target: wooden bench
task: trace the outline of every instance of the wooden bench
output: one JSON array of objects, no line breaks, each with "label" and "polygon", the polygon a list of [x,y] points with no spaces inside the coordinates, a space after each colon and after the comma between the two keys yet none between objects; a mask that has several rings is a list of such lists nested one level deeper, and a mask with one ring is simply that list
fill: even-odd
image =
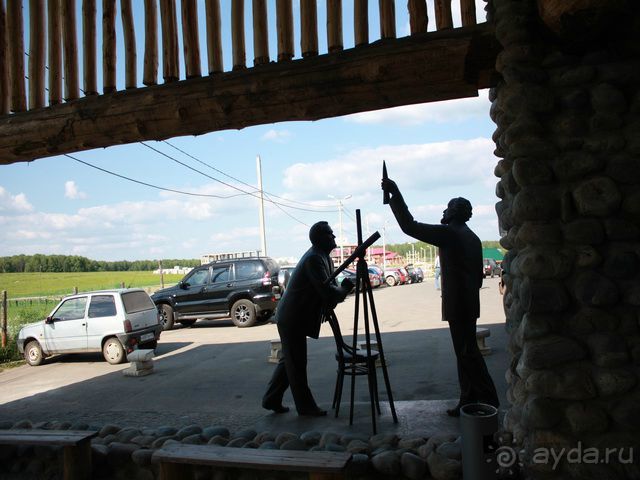
[{"label": "wooden bench", "polygon": [[63,446],[63,471],[65,480],[83,480],[92,478],[91,459],[92,454],[90,440],[99,433],[95,431],[48,430],[31,429],[17,429],[13,430],[0,430],[0,445]]},{"label": "wooden bench", "polygon": [[200,445],[172,444],[156,451],[153,455],[153,461],[160,462],[160,480],[181,480],[191,478],[190,466],[197,465],[204,466],[261,470],[308,472],[308,479],[317,480],[344,479],[347,465],[351,461],[352,454],[345,452],[311,452],[305,451],[257,449],[225,447],[216,445]]}]

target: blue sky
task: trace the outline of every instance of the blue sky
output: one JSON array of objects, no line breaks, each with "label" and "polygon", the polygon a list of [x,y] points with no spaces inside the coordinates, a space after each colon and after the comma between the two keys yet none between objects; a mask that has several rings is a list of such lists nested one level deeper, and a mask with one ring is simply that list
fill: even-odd
[{"label": "blue sky", "polygon": [[[470,225],[483,240],[499,239],[495,206],[494,147],[491,136],[495,128],[488,115],[490,104],[485,90],[476,98],[395,108],[312,122],[291,122],[252,127],[237,131],[226,131],[145,144],[244,191],[256,191],[256,155],[262,158],[263,187],[280,206],[265,203],[267,252],[271,257],[299,257],[308,247],[308,226],[319,220],[328,220],[338,233],[338,214],[334,197],[352,196],[344,202],[343,226],[345,243],[355,242],[355,210],[359,208],[370,231],[385,229],[387,243],[410,241],[398,228],[388,207],[381,204],[380,178],[382,159],[386,160],[390,177],[397,181],[414,216],[421,221],[437,223],[449,198],[464,195],[475,207]],[[44,253],[75,254],[104,260],[171,258],[198,258],[201,254],[260,249],[257,198],[246,194],[223,199],[182,195],[153,189],[103,173],[63,156],[0,167],[0,255]],[[130,178],[166,188],[200,194],[227,196],[242,193],[187,168],[139,143],[71,154],[78,159]],[[398,36],[407,35],[406,1],[396,2]],[[348,11],[352,2],[345,1],[345,48],[349,47]],[[374,2],[370,4],[372,41],[377,36]],[[143,13],[135,11],[138,38],[142,30]],[[225,70],[231,56],[225,30]],[[223,25],[228,23],[228,2],[223,0]],[[247,59],[252,59],[251,40],[247,40]],[[318,2],[320,25],[323,21],[322,2]],[[203,46],[202,61],[206,72],[206,54]],[[202,17],[205,2],[197,2]],[[121,72],[123,54],[117,56]],[[250,21],[250,1],[246,9]],[[139,38],[139,64],[142,56]],[[143,2],[133,1],[137,9]]]}]

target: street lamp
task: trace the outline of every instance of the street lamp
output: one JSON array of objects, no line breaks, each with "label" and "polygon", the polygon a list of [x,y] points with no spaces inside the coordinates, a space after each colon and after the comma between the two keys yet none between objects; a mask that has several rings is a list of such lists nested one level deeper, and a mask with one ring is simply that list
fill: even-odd
[{"label": "street lamp", "polygon": [[342,202],[352,197],[350,194],[343,197],[336,197],[332,195],[328,195],[328,197],[333,199],[337,201],[339,214],[339,232],[340,240],[339,244],[340,250],[340,264],[344,263],[343,244],[343,239],[342,216],[342,210],[343,206]]}]

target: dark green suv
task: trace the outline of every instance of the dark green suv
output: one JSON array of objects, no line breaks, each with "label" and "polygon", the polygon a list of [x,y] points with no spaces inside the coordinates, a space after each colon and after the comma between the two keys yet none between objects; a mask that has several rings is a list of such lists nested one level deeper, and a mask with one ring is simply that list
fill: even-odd
[{"label": "dark green suv", "polygon": [[279,265],[269,257],[252,257],[217,261],[192,269],[177,285],[157,291],[151,297],[158,309],[164,330],[170,330],[176,321],[185,326],[193,325],[198,319],[213,319],[230,318],[237,327],[247,327],[255,325],[259,319],[265,319],[272,315],[280,298],[280,289],[278,285]]}]

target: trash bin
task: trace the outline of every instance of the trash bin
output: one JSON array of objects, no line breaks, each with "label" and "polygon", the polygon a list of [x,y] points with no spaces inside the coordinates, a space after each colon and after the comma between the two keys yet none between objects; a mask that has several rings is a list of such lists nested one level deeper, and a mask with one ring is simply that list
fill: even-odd
[{"label": "trash bin", "polygon": [[498,409],[490,405],[478,403],[463,406],[460,411],[460,421],[462,437],[462,452],[463,480],[492,480],[496,478],[496,470],[494,434],[498,429]]}]

